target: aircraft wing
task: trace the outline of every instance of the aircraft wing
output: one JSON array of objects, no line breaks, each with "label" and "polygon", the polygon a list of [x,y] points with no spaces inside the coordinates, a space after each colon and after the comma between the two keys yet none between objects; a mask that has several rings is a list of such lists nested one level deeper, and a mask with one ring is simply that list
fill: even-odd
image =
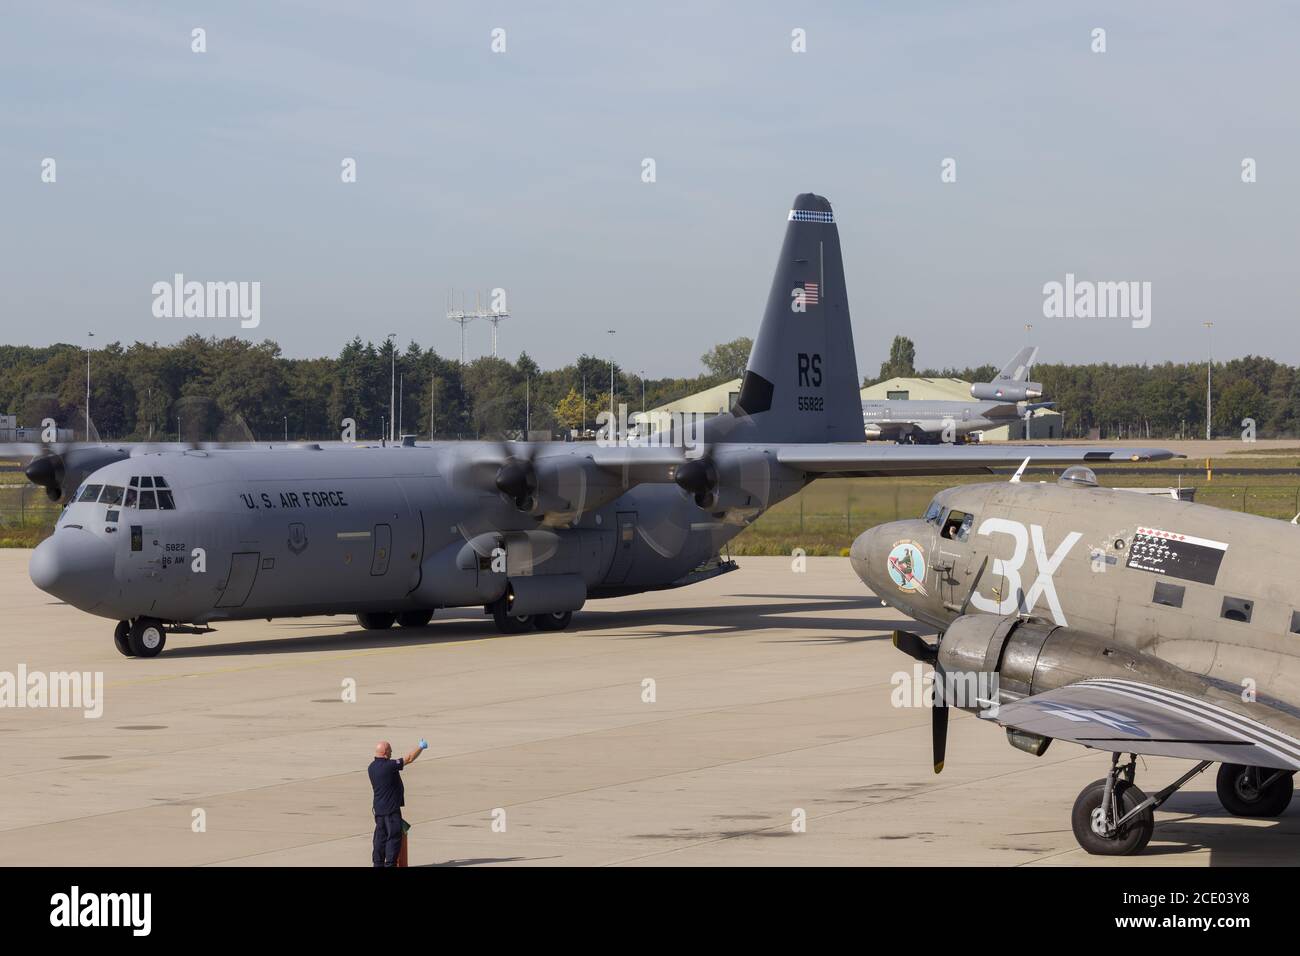
[{"label": "aircraft wing", "polygon": [[1240,706],[1255,713],[1255,718],[1213,703],[1207,696],[1191,695],[1146,683],[1115,678],[1099,678],[1080,681],[1000,706],[994,719],[999,724],[1046,737],[1063,739],[1102,751],[1185,758],[1291,770],[1300,770],[1300,740],[1278,726],[1295,731],[1300,721],[1279,707],[1260,702]]},{"label": "aircraft wing", "polygon": [[781,464],[818,475],[858,476],[863,477],[962,474],[988,472],[1000,467],[1016,467],[1028,457],[1031,464],[1077,464],[1130,461],[1160,461],[1182,456],[1160,448],[1122,448],[1076,445],[891,445],[876,443],[844,443],[840,444],[797,444],[778,446],[777,459]]}]

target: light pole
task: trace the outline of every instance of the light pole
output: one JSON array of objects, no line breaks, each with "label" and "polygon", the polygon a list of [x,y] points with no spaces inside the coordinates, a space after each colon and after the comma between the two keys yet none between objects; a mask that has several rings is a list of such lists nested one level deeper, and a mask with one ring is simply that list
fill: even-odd
[{"label": "light pole", "polygon": [[[1212,338],[1207,346],[1207,372],[1206,423],[1206,440],[1210,441],[1212,437]],[[1204,325],[1207,329],[1207,339],[1209,339],[1208,331],[1213,325],[1213,321],[1204,321]]]},{"label": "light pole", "polygon": [[287,445],[288,442],[288,433],[287,416],[284,416],[284,440]]},{"label": "light pole", "polygon": [[[613,340],[611,339],[610,350],[610,423],[608,436],[614,439],[616,435],[615,398],[614,376],[615,370],[613,352]],[[610,329],[606,332],[611,336],[616,335],[616,330]]]},{"label": "light pole", "polygon": [[94,338],[94,331],[88,332],[88,340],[86,350],[86,383],[85,406],[86,428],[86,441],[90,442],[90,424],[91,420],[90,415],[90,397],[91,385],[90,374],[91,351],[89,339]]},{"label": "light pole", "polygon": [[398,418],[397,437],[402,437],[404,430],[404,372],[398,381]]},{"label": "light pole", "polygon": [[395,421],[396,389],[395,356],[396,358],[395,340],[396,333],[389,333],[387,337],[390,344],[391,367],[390,392],[390,412],[388,424],[389,442],[394,441],[393,432]]}]

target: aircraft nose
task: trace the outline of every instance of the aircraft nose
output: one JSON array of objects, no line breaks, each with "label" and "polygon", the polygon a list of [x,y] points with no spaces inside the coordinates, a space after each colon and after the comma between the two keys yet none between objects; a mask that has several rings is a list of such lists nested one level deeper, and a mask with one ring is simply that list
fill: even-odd
[{"label": "aircraft nose", "polygon": [[861,533],[854,541],[850,550],[850,562],[853,569],[860,579],[869,586],[874,586],[873,577],[873,569],[878,562],[880,532],[884,526],[877,526]]},{"label": "aircraft nose", "polygon": [[101,603],[113,578],[114,568],[113,552],[107,543],[91,533],[75,528],[61,528],[37,547],[32,556],[29,567],[30,578],[38,588],[80,609],[87,610]]},{"label": "aircraft nose", "polygon": [[876,526],[860,534],[855,540],[850,550],[850,563],[858,577],[876,593],[881,594],[881,590],[889,581],[890,553],[900,540],[917,538],[918,533],[917,522],[899,521]]}]

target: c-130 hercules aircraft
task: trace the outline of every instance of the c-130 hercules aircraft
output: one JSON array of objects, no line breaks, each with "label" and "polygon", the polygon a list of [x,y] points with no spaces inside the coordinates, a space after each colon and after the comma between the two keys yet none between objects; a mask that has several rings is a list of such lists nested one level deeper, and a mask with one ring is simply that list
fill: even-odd
[{"label": "c-130 hercules aircraft", "polygon": [[[853,340],[837,228],[827,199],[803,193],[794,202],[762,322],[733,413],[704,422],[689,447],[596,443],[437,442],[389,447],[326,446],[243,449],[92,447],[51,451],[28,465],[28,477],[70,500],[53,535],[35,550],[29,571],[36,586],[89,613],[118,621],[114,639],[121,653],[148,658],[162,651],[168,627],[234,620],[355,612],[362,627],[423,626],[440,607],[484,606],[502,632],[563,629],[587,599],[683,586],[735,569],[720,549],[758,515],[819,477],[972,473],[1019,461],[1024,448],[887,446],[865,444]],[[1059,462],[1170,457],[1160,450],[1075,447],[1039,448],[1038,460]]]},{"label": "c-130 hercules aircraft", "polygon": [[[935,668],[937,695],[931,718],[936,773],[944,764],[948,706],[962,707],[1005,727],[1011,745],[1039,757],[1056,738],[1112,753],[1110,772],[1080,792],[1072,813],[1073,834],[1087,852],[1109,855],[1140,853],[1152,836],[1155,809],[1211,763],[1220,762],[1216,791],[1224,808],[1235,815],[1275,817],[1290,805],[1300,754],[1300,603],[1292,575],[1300,556],[1300,529],[1277,520],[1100,486],[1090,469],[1075,465],[1056,484],[1008,482],[951,487],[935,497],[923,518],[882,524],[859,535],[850,552],[855,571],[882,601],[941,631],[937,645],[908,632],[895,632],[896,647]],[[1191,771],[1150,797],[1135,785],[1137,755],[1171,756],[1198,761]]]}]

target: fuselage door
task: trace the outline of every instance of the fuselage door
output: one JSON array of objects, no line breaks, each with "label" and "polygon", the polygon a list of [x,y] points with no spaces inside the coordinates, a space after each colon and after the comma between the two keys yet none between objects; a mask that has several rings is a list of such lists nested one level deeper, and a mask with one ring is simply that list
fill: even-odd
[{"label": "fuselage door", "polygon": [[232,555],[231,569],[220,598],[217,603],[216,607],[240,607],[245,603],[255,582],[260,564],[260,552],[240,552]]}]

